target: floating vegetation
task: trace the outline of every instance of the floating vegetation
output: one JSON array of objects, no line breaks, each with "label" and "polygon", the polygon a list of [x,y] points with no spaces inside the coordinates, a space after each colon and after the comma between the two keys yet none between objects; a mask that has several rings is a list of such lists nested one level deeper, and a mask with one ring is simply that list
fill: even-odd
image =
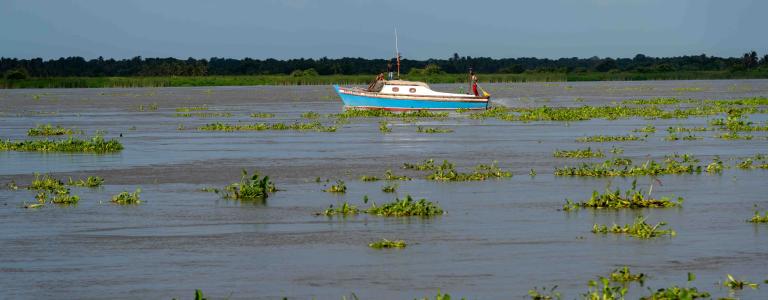
[{"label": "floating vegetation", "polygon": [[452,133],[453,131],[452,129],[446,128],[426,127],[418,126],[417,128],[417,132],[420,133],[427,133],[431,134],[438,133]]},{"label": "floating vegetation", "polygon": [[753,135],[743,135],[738,133],[738,132],[733,131],[731,132],[725,133],[715,136],[718,138],[725,140],[749,140],[753,139]]},{"label": "floating vegetation", "polygon": [[269,176],[260,177],[258,172],[254,171],[250,178],[247,171],[243,168],[240,182],[230,184],[224,188],[224,198],[240,200],[264,200],[268,198],[269,194],[278,191],[274,184],[270,181]]},{"label": "floating vegetation", "polygon": [[396,192],[396,191],[399,186],[398,184],[394,183],[392,184],[388,184],[382,187],[382,192],[387,193],[392,193]]},{"label": "floating vegetation", "polygon": [[673,236],[677,235],[672,229],[665,230],[659,228],[666,225],[666,223],[662,222],[652,225],[645,222],[646,218],[642,216],[638,216],[635,220],[633,224],[627,224],[623,226],[620,226],[614,223],[612,226],[594,224],[592,230],[593,233],[600,233],[605,234],[609,233],[620,234],[625,234],[643,239],[647,239],[666,235]]},{"label": "floating vegetation", "polygon": [[625,151],[621,148],[617,148],[619,147],[612,146],[611,150],[609,151],[613,154],[623,154],[624,152]]},{"label": "floating vegetation", "polygon": [[585,149],[567,150],[558,150],[554,151],[553,156],[557,158],[600,158],[606,155],[600,150],[594,151],[589,147]]},{"label": "floating vegetation", "polygon": [[127,192],[129,191],[124,191],[112,197],[111,202],[122,205],[132,205],[139,204],[142,202],[140,198],[141,189],[137,188],[133,193]]},{"label": "floating vegetation", "polygon": [[669,133],[665,138],[666,141],[670,141],[685,140],[698,140],[703,138],[692,134],[688,133],[690,134],[681,137],[679,136],[675,133]]},{"label": "floating vegetation", "polygon": [[[590,280],[588,283],[589,291],[583,295],[583,299],[596,300],[623,300],[625,295],[628,291],[627,287],[617,286],[612,286],[609,279],[600,276],[598,280]],[[598,283],[598,281],[602,284],[602,288]]]},{"label": "floating vegetation", "polygon": [[434,170],[438,167],[434,165],[434,160],[432,159],[428,159],[423,161],[421,164],[419,164],[403,163],[403,169],[420,170],[418,171]]},{"label": "floating vegetation", "polygon": [[192,117],[205,118],[226,117],[232,117],[233,115],[232,113],[226,112],[185,112],[183,113],[177,113],[173,116],[178,117]]},{"label": "floating vegetation", "polygon": [[273,113],[259,112],[255,112],[250,114],[250,117],[255,118],[271,118],[275,117],[275,114]]},{"label": "floating vegetation", "polygon": [[347,188],[344,181],[342,180],[337,180],[335,184],[332,185],[328,188],[324,190],[325,192],[338,193],[346,193]]},{"label": "floating vegetation", "polygon": [[719,156],[716,156],[711,163],[706,166],[706,171],[711,174],[721,174],[724,167],[722,160],[720,160]]},{"label": "floating vegetation", "polygon": [[656,132],[656,127],[651,124],[649,124],[645,126],[645,127],[633,130],[633,132],[654,133]]},{"label": "floating vegetation", "polygon": [[731,274],[727,274],[727,280],[722,284],[726,287],[727,287],[732,290],[741,290],[745,288],[746,287],[748,287],[752,289],[756,289],[760,286],[759,285],[758,283],[754,283],[744,280],[738,280],[734,278]]},{"label": "floating vegetation", "polygon": [[54,191],[65,188],[64,184],[62,181],[55,178],[49,174],[43,174],[41,178],[40,173],[34,173],[34,178],[32,182],[26,189],[33,190],[41,190]]},{"label": "floating vegetation", "polygon": [[768,169],[768,157],[762,154],[758,154],[753,157],[749,157],[742,161],[737,163],[736,167],[743,169],[753,169],[755,168]]},{"label": "floating vegetation", "polygon": [[616,142],[633,141],[637,141],[644,140],[643,138],[630,134],[631,135],[608,136],[602,135],[582,137],[576,139],[576,142],[582,142],[580,143],[589,142]]},{"label": "floating vegetation", "polygon": [[387,133],[391,133],[392,131],[392,129],[387,125],[389,125],[388,122],[384,121],[380,121],[382,122],[379,122],[379,131],[386,134]]},{"label": "floating vegetation", "polygon": [[396,198],[394,202],[388,203],[378,207],[374,202],[371,207],[366,210],[366,213],[380,216],[389,217],[417,216],[426,217],[430,217],[444,214],[444,212],[438,205],[423,198],[415,202],[409,194],[403,199]]},{"label": "floating vegetation", "polygon": [[397,181],[395,180],[404,181],[410,181],[411,179],[412,178],[402,175],[397,175],[393,174],[391,170],[389,169],[385,171],[384,179],[390,181]]},{"label": "floating vegetation", "polygon": [[396,248],[405,248],[407,245],[405,241],[403,240],[393,240],[383,239],[378,241],[370,243],[369,244],[368,246],[375,249]]},{"label": "floating vegetation", "polygon": [[316,215],[320,215],[329,216],[329,217],[338,215],[341,216],[356,215],[361,211],[357,207],[346,202],[344,202],[341,206],[337,207],[330,205],[329,208],[320,213],[316,213]]},{"label": "floating vegetation", "polygon": [[227,124],[216,122],[218,123],[207,124],[200,127],[197,129],[204,131],[254,131],[277,130],[315,131],[320,132],[334,132],[338,129],[334,126],[324,126],[319,122],[301,123],[297,122],[292,124],[276,123],[269,124],[267,123],[243,124]]},{"label": "floating vegetation", "polygon": [[67,188],[61,188],[53,192],[53,197],[50,202],[54,204],[63,204],[67,205],[72,204],[77,204],[79,201],[79,196],[75,195],[70,195],[70,190]]},{"label": "floating vegetation", "polygon": [[756,223],[768,223],[768,211],[765,212],[763,216],[761,216],[759,211],[755,211],[755,212],[752,218],[748,219],[747,222]]},{"label": "floating vegetation", "polygon": [[72,186],[87,187],[91,188],[98,187],[102,185],[104,181],[104,179],[98,176],[89,176],[85,179],[78,179],[77,181],[73,181],[71,177],[69,179],[67,185]]},{"label": "floating vegetation", "polygon": [[381,180],[381,178],[374,176],[366,175],[364,175],[360,177],[360,180],[363,181],[369,182],[373,181],[377,181]]},{"label": "floating vegetation", "polygon": [[305,112],[301,114],[301,117],[307,119],[316,119],[320,117],[320,114],[316,112],[310,111],[309,112]]},{"label": "floating vegetation", "polygon": [[668,157],[661,163],[651,160],[646,161],[643,165],[633,165],[630,159],[618,159],[608,160],[602,163],[594,163],[592,164],[584,163],[580,166],[574,167],[567,166],[560,168],[555,168],[555,176],[587,176],[596,177],[619,176],[649,176],[669,174],[683,174],[700,173],[703,168],[695,163],[697,162],[690,157],[679,160],[672,157]]},{"label": "floating vegetation", "polygon": [[208,106],[206,105],[202,105],[202,106],[182,107],[176,108],[175,111],[178,112],[186,112],[201,111],[205,111],[209,110]]},{"label": "floating vegetation", "polygon": [[671,126],[666,129],[667,133],[684,132],[695,132],[708,131],[709,129],[705,127],[671,127]]},{"label": "floating vegetation", "polygon": [[613,270],[609,275],[609,279],[614,282],[619,282],[623,283],[630,282],[639,282],[642,284],[647,277],[644,273],[637,273],[633,274],[630,270],[628,266],[624,266],[623,268]]},{"label": "floating vegetation", "polygon": [[527,292],[529,296],[530,296],[532,300],[560,300],[562,296],[559,292],[555,291],[558,286],[554,286],[549,289],[546,287],[542,287],[540,291],[538,287],[535,287]]},{"label": "floating vegetation", "polygon": [[71,135],[77,133],[73,129],[61,127],[60,125],[55,126],[48,124],[43,125],[39,123],[37,126],[28,130],[27,133],[28,136],[50,136],[67,135]]},{"label": "floating vegetation", "polygon": [[137,110],[141,112],[150,111],[157,111],[159,108],[158,104],[156,103],[146,105],[142,104],[137,107]]},{"label": "floating vegetation", "polygon": [[717,127],[721,130],[726,130],[734,132],[755,131],[768,131],[768,124],[762,126],[756,125],[752,122],[744,118],[740,111],[733,111],[735,112],[730,112],[726,119],[719,118],[708,121],[710,125]]},{"label": "floating vegetation", "polygon": [[[685,300],[694,299],[709,298],[710,294],[704,291],[700,291],[694,287],[680,287],[675,285],[671,287],[659,289],[654,292],[649,296],[641,297],[640,300]],[[689,283],[695,280],[696,276],[692,273],[688,272],[688,281]]]},{"label": "floating vegetation", "polygon": [[30,140],[22,141],[0,140],[0,151],[27,151],[50,152],[72,152],[95,153],[108,153],[121,151],[123,148],[122,144],[116,139],[105,140],[102,136],[96,136],[88,140],[79,139],[71,137],[63,140]]},{"label": "floating vegetation", "polygon": [[640,191],[636,189],[636,179],[632,184],[632,188],[626,191],[622,194],[618,188],[614,191],[607,189],[602,194],[594,190],[589,200],[582,202],[575,203],[567,198],[562,210],[569,211],[581,208],[606,209],[623,209],[627,208],[631,209],[640,208],[661,208],[678,207],[682,205],[683,197],[678,197],[676,202],[672,202],[669,197],[663,197],[659,199],[652,198],[650,195],[650,188],[647,196]]},{"label": "floating vegetation", "polygon": [[446,160],[444,160],[443,163],[435,168],[433,173],[427,176],[427,179],[438,181],[480,181],[492,178],[507,178],[512,177],[512,173],[508,171],[505,171],[499,168],[496,161],[492,162],[492,164],[488,165],[481,164],[475,167],[474,171],[470,173],[465,173],[459,172],[455,169],[454,165]]}]

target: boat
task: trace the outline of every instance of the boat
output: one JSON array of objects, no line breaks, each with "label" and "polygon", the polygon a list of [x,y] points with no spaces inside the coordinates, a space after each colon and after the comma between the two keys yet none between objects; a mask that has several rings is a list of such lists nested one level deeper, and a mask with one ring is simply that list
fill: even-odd
[{"label": "boat", "polygon": [[489,107],[490,95],[484,91],[478,96],[467,94],[449,93],[434,91],[425,83],[416,81],[394,80],[378,80],[368,88],[333,86],[335,90],[343,102],[346,109],[358,109],[400,111],[423,110],[483,110]]}]

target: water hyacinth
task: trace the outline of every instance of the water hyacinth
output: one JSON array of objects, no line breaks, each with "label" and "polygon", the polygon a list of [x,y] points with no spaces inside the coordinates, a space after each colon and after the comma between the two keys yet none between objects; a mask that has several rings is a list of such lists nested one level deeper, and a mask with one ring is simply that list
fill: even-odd
[{"label": "water hyacinth", "polygon": [[495,178],[508,178],[513,176],[511,172],[500,169],[495,161],[488,165],[481,164],[475,167],[474,171],[470,173],[466,173],[460,172],[455,169],[454,165],[446,160],[444,160],[442,164],[438,166],[436,166],[433,173],[427,176],[427,179],[438,181],[480,181]]},{"label": "water hyacinth", "polygon": [[137,188],[133,193],[127,192],[129,191],[124,191],[116,195],[111,198],[111,202],[121,205],[136,205],[142,202],[140,198],[141,189]]},{"label": "water hyacinth", "polygon": [[396,198],[394,202],[388,203],[378,207],[375,203],[365,211],[369,214],[387,217],[396,217],[413,216],[430,217],[444,214],[444,212],[438,205],[423,198],[417,201],[413,200],[412,196],[408,195],[402,199]]},{"label": "water hyacinth", "polygon": [[339,215],[340,216],[356,215],[361,211],[357,207],[346,202],[343,203],[343,204],[337,207],[330,205],[329,208],[320,213],[316,213],[316,215],[333,216]]},{"label": "water hyacinth", "polygon": [[236,124],[214,123],[208,124],[198,127],[199,130],[204,131],[223,131],[227,132],[238,131],[256,131],[277,130],[275,131],[283,130],[306,131],[329,132],[335,132],[338,128],[334,126],[323,126],[320,122],[303,123],[297,122],[292,124],[276,123],[269,124],[267,123],[241,124]]},{"label": "water hyacinth", "polygon": [[589,147],[585,149],[567,150],[557,150],[553,152],[553,156],[557,158],[600,158],[606,155],[600,150],[594,151]]},{"label": "water hyacinth", "polygon": [[247,171],[243,168],[240,182],[231,184],[224,188],[224,198],[227,198],[239,200],[264,200],[268,198],[269,194],[278,191],[274,184],[270,181],[269,176],[260,177],[259,172],[254,172],[254,174],[249,177]]},{"label": "water hyacinth", "polygon": [[120,152],[123,148],[122,144],[116,139],[105,140],[102,136],[95,136],[89,140],[85,140],[72,137],[62,140],[32,140],[22,141],[0,140],[0,151],[27,151],[50,152],[63,152],[102,153]]},{"label": "water hyacinth", "polygon": [[620,234],[626,234],[637,238],[646,239],[667,235],[672,236],[676,235],[675,231],[661,229],[659,228],[666,225],[666,223],[662,222],[652,225],[645,222],[646,218],[642,216],[638,216],[635,220],[633,224],[628,224],[621,226],[614,224],[609,227],[606,225],[593,224],[592,232],[598,234],[598,233],[605,234],[609,233]]},{"label": "water hyacinth", "polygon": [[587,201],[579,202],[574,202],[567,199],[565,204],[562,209],[568,211],[582,208],[605,209],[625,209],[648,208],[661,208],[680,207],[683,201],[683,197],[678,197],[676,202],[670,201],[670,197],[664,197],[657,199],[651,197],[636,189],[636,181],[633,181],[632,188],[626,191],[622,194],[620,188],[613,191],[607,189],[602,194],[595,190]]},{"label": "water hyacinth", "polygon": [[73,129],[61,127],[60,125],[55,126],[48,124],[43,125],[39,124],[34,128],[29,129],[27,133],[28,136],[48,136],[67,135],[71,135],[76,133]]},{"label": "water hyacinth", "polygon": [[609,160],[602,163],[596,163],[592,164],[584,163],[579,166],[575,167],[566,166],[561,168],[555,168],[554,174],[558,176],[586,176],[597,177],[620,176],[652,176],[670,174],[689,174],[702,172],[702,166],[696,164],[696,161],[683,159],[679,160],[675,158],[666,158],[661,164],[653,160],[649,160],[641,165],[632,165],[630,159],[623,159],[621,164],[617,164],[617,160]]},{"label": "water hyacinth", "polygon": [[392,240],[382,239],[382,240],[370,243],[369,244],[368,246],[375,249],[396,248],[405,248],[407,245],[405,241],[401,240]]}]

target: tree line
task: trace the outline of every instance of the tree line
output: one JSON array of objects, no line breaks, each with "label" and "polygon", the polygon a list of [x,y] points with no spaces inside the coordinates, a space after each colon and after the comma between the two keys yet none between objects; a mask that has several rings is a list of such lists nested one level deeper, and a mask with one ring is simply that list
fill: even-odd
[{"label": "tree line", "polygon": [[[46,60],[41,58],[23,59],[0,57],[0,73],[8,79],[23,79],[29,77],[69,77],[196,76],[219,75],[270,75],[283,74],[296,76],[377,74],[388,70],[388,65],[395,69],[395,61],[385,59],[345,58],[291,59],[284,60],[243,58],[239,59],[213,57],[209,59],[145,58],[139,56],[128,59],[105,59],[101,57],[89,60],[82,57],[70,57]],[[631,58],[579,58],[575,57],[554,59],[529,57],[513,58],[500,58],[460,56],[457,52],[447,59],[430,59],[422,60],[402,59],[400,72],[425,74],[442,73],[465,73],[471,68],[478,73],[512,73],[551,72],[568,73],[591,72],[654,72],[695,71],[742,71],[756,69],[768,69],[768,55],[759,57],[756,51],[746,53],[741,57],[721,57],[702,55],[670,57],[654,57],[638,54]]]}]

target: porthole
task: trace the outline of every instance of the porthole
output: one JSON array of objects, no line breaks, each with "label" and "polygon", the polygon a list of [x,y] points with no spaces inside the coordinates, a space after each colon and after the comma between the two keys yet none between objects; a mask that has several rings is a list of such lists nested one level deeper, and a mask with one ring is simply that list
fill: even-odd
[{"label": "porthole", "polygon": [[416,92],[416,89],[415,88],[411,88],[410,87],[409,92],[414,93]]},{"label": "porthole", "polygon": [[392,90],[394,92],[399,92],[399,88],[397,87],[393,87]]}]

